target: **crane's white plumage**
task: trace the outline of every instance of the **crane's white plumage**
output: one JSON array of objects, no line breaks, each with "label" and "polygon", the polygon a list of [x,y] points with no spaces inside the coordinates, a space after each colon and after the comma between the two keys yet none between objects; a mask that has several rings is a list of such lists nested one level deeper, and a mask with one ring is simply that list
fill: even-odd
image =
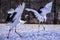
[{"label": "crane's white plumage", "polygon": [[44,8],[40,9],[42,11],[41,15],[45,18],[45,22],[47,20],[46,15],[46,14],[50,13],[52,8],[52,3],[54,2],[50,2],[46,4]]},{"label": "crane's white plumage", "polygon": [[21,4],[19,5],[18,6],[15,10],[13,9],[11,9],[7,12],[13,14],[15,11],[16,13],[16,14],[14,18],[13,17],[14,22],[12,23],[7,24],[8,26],[12,26],[12,28],[10,29],[7,37],[9,37],[10,32],[13,28],[13,27],[17,28],[16,27],[19,23],[22,24],[23,24],[27,21],[22,21],[21,18],[21,16],[23,12],[25,7],[25,3],[22,3],[22,6]]},{"label": "crane's white plumage", "polygon": [[35,15],[39,21],[40,22],[42,22],[46,21],[47,17],[46,19],[46,14],[50,13],[52,8],[52,3],[54,2],[49,2],[51,3],[47,3],[44,8],[40,9],[40,11],[42,11],[40,15],[36,10],[27,8],[25,10],[34,12]]},{"label": "crane's white plumage", "polygon": [[16,14],[14,18],[13,17],[14,22],[9,24],[11,24],[11,26],[15,26],[19,23],[25,23],[27,21],[22,21],[21,18],[21,16],[25,7],[25,3],[22,3],[22,6],[21,4],[19,5],[18,6],[15,10],[12,8],[7,12],[13,14],[15,11],[16,13]]},{"label": "crane's white plumage", "polygon": [[24,24],[26,21],[21,20],[21,16],[23,12],[25,7],[25,3],[21,3],[23,4],[21,5],[22,4],[18,5],[18,7],[14,10],[15,9],[11,9],[7,12],[13,14],[15,11],[16,13],[16,14],[14,18],[13,17],[14,22],[12,23],[7,23],[7,27],[8,26],[16,27],[17,25],[17,24],[21,23],[19,24]]},{"label": "crane's white plumage", "polygon": [[35,15],[39,21],[39,22],[43,22],[44,20],[44,19],[36,10],[27,8],[25,10],[34,12]]}]

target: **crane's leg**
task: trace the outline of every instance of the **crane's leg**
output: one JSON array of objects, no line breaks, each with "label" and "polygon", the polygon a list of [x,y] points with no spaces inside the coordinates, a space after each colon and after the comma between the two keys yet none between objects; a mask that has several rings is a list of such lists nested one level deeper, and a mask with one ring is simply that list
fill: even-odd
[{"label": "crane's leg", "polygon": [[9,30],[7,37],[8,40],[9,38],[9,37],[11,30],[15,27],[11,27]]},{"label": "crane's leg", "polygon": [[11,33],[12,28],[10,28],[8,34],[7,39],[9,39],[10,31]]},{"label": "crane's leg", "polygon": [[[43,31],[45,31],[45,28],[43,24],[42,23]],[[39,31],[40,23],[38,27],[38,33]]]},{"label": "crane's leg", "polygon": [[42,23],[43,29],[44,31],[45,29],[45,28],[43,24]]},{"label": "crane's leg", "polygon": [[16,30],[16,26],[15,29],[15,33],[19,35],[19,37],[22,37],[22,35],[20,35]]},{"label": "crane's leg", "polygon": [[[7,36],[7,39],[9,39],[9,37],[10,33],[13,28],[14,27],[10,28]],[[16,30],[16,26],[15,29],[15,33],[19,35],[21,37],[22,37]]]}]

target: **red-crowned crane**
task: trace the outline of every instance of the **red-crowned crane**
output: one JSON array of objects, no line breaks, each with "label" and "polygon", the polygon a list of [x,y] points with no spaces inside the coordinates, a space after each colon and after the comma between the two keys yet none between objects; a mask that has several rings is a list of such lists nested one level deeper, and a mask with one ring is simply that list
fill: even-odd
[{"label": "red-crowned crane", "polygon": [[[9,38],[9,35],[12,29],[18,25],[20,22],[20,24],[24,24],[26,21],[21,20],[21,16],[23,12],[25,7],[25,3],[23,2],[22,4],[18,5],[18,7],[14,10],[12,7],[9,11],[8,9],[8,14],[10,14],[16,13],[16,14],[12,20],[14,21],[6,24],[9,26],[12,26],[12,28],[10,28],[7,38]],[[11,17],[12,15],[9,16]],[[15,32],[16,32],[16,31],[15,30]]]},{"label": "red-crowned crane", "polygon": [[36,10],[28,8],[25,9],[25,10],[33,12],[39,22],[44,22],[45,20],[45,23],[47,19],[46,15],[51,12],[52,7],[52,3],[54,2],[50,2],[48,3],[42,8],[38,10],[42,12],[40,13]]}]

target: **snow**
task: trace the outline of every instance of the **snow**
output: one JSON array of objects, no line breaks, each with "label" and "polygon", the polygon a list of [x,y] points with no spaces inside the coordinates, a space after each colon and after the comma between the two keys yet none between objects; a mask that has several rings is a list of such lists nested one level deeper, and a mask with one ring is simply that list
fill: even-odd
[{"label": "snow", "polygon": [[[10,26],[6,26],[5,24],[0,24],[0,40],[60,40],[60,25],[44,25],[41,24],[40,27],[37,23],[36,25],[34,24],[18,24],[16,28],[16,30],[21,36],[21,37],[17,34],[15,33],[15,29],[14,27],[10,34],[9,39],[6,38],[8,33],[8,31],[10,28]],[[45,27],[45,29],[44,31],[43,26]],[[38,26],[39,26],[39,27],[38,28]]]}]

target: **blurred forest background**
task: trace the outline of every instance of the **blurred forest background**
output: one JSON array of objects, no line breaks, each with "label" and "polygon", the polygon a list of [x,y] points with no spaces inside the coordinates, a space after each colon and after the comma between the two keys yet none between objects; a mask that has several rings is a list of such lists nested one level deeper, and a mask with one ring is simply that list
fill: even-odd
[{"label": "blurred forest background", "polygon": [[[0,23],[5,23],[6,22],[7,16],[8,15],[7,10],[11,9],[9,8],[14,8],[15,9],[20,3],[25,2],[26,4],[26,8],[31,8],[37,10],[41,7],[46,5],[48,2],[53,1],[53,0],[0,0]],[[60,0],[56,1],[58,0],[54,0],[56,2],[53,3],[52,12],[46,15],[47,17],[47,21],[43,24],[59,24],[60,22]],[[28,17],[28,21],[25,23],[32,24],[36,24],[40,23],[36,20],[38,19],[33,18],[33,15],[29,12],[24,11],[24,12],[22,16],[23,18],[25,14],[24,13],[29,13],[30,17],[29,19]]]}]

